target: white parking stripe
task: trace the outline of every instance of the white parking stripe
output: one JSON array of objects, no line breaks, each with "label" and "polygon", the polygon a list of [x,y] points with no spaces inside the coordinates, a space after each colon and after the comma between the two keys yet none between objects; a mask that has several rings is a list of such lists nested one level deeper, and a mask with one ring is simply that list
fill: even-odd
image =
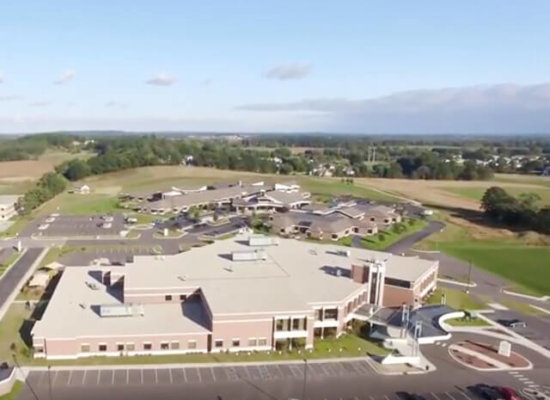
[{"label": "white parking stripe", "polygon": [[144,382],[143,369],[140,369],[141,377],[141,384],[145,383]]},{"label": "white parking stripe", "polygon": [[115,381],[115,372],[113,369],[112,374],[112,383],[110,384],[114,385]]},{"label": "white parking stripe", "polygon": [[69,375],[67,383],[67,385],[70,385],[71,381],[72,375],[73,370],[69,370]]},{"label": "white parking stripe", "polygon": [[456,400],[457,399],[448,392],[446,392],[444,393],[452,399],[452,400]]},{"label": "white parking stripe", "polygon": [[385,400],[390,400],[390,398],[386,395],[384,395]]},{"label": "white parking stripe", "polygon": [[172,369],[170,368],[168,369],[169,373],[170,383],[172,384],[173,382]]},{"label": "white parking stripe", "polygon": [[521,376],[523,377],[519,377],[517,378],[521,381],[525,381],[529,379],[530,378],[525,377]]},{"label": "white parking stripe", "polygon": [[82,379],[82,385],[84,385],[86,374],[87,370],[85,368],[84,371]]},{"label": "white parking stripe", "polygon": [[98,370],[97,380],[96,384],[99,385],[100,378],[101,374],[101,370]]},{"label": "white parking stripe", "polygon": [[129,369],[126,370],[127,375],[126,378],[126,383],[128,386],[129,382]]},{"label": "white parking stripe", "polygon": [[187,382],[186,373],[186,369],[184,368],[182,368],[184,381]]},{"label": "white parking stripe", "polygon": [[155,384],[158,384],[158,369],[156,368],[154,369],[155,373]]},{"label": "white parking stripe", "polygon": [[429,393],[433,396],[435,396],[433,397],[437,400],[441,400],[435,393],[431,392]]}]

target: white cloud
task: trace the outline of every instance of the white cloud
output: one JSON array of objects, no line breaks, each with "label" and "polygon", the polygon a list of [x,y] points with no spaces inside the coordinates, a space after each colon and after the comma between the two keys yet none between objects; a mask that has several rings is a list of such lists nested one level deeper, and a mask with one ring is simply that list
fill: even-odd
[{"label": "white cloud", "polygon": [[112,100],[105,102],[105,107],[114,108],[127,108],[128,104]]},{"label": "white cloud", "polygon": [[430,133],[462,132],[497,133],[546,132],[550,131],[550,83],[534,85],[517,85],[513,84],[483,85],[467,87],[404,91],[380,97],[361,99],[331,98],[319,99],[308,99],[285,103],[248,104],[237,108],[241,110],[272,112],[314,113],[326,122],[325,131],[336,131],[372,133],[405,133],[409,132]]},{"label": "white cloud", "polygon": [[76,74],[75,70],[68,69],[64,71],[63,71],[58,78],[54,82],[55,85],[63,85],[71,81],[75,78]]},{"label": "white cloud", "polygon": [[282,64],[274,67],[270,69],[265,73],[265,77],[269,79],[282,80],[286,80],[301,79],[305,77],[310,74],[312,70],[312,66],[310,64],[294,63],[288,64]]},{"label": "white cloud", "polygon": [[145,82],[150,85],[163,86],[168,86],[172,85],[177,82],[178,78],[174,75],[173,75],[166,73],[162,72],[155,75],[155,76]]},{"label": "white cloud", "polygon": [[18,95],[0,95],[0,102],[3,102],[14,101],[22,99],[22,96]]},{"label": "white cloud", "polygon": [[46,107],[51,105],[52,103],[49,101],[37,101],[29,104],[30,106],[35,107]]}]

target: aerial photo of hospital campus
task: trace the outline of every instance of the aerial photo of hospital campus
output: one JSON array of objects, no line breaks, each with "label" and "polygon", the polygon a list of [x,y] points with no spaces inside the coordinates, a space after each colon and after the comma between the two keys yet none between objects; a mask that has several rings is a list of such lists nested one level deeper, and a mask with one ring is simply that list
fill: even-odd
[{"label": "aerial photo of hospital campus", "polygon": [[0,14],[0,400],[550,400],[550,87],[549,2],[541,0],[511,1],[312,1],[246,2],[234,0],[95,1],[91,2],[25,0],[2,4]]}]

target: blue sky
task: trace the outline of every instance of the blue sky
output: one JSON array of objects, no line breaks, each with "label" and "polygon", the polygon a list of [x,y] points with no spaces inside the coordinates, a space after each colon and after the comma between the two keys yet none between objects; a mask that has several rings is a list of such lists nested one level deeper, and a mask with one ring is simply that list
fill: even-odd
[{"label": "blue sky", "polygon": [[315,131],[372,133],[447,132],[513,133],[550,131],[550,42],[550,1],[483,0],[439,1],[256,1],[127,1],[123,0],[51,1],[5,1],[0,4],[0,132],[20,132],[81,129],[178,130],[265,132]]}]

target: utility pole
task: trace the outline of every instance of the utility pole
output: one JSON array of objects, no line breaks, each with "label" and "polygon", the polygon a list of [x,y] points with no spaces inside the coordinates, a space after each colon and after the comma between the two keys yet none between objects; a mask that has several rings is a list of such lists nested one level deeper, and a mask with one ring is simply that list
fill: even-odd
[{"label": "utility pole", "polygon": [[304,358],[304,380],[303,385],[302,400],[306,400],[306,395],[307,377],[307,358]]},{"label": "utility pole", "polygon": [[[36,393],[28,381],[27,377],[25,376],[23,376],[24,378],[24,382],[27,386],[31,392],[33,396],[36,400],[40,400]],[[15,353],[13,353],[12,356],[14,363],[22,374],[23,375],[23,372],[20,366]]]},{"label": "utility pole", "polygon": [[52,388],[51,371],[51,365],[48,365],[48,371],[49,389],[49,396],[50,400],[53,400],[52,392]]},{"label": "utility pole", "polygon": [[469,293],[469,291],[471,283],[471,279],[472,263],[470,259],[469,263],[468,278],[467,280],[468,284],[466,291],[466,293]]}]

